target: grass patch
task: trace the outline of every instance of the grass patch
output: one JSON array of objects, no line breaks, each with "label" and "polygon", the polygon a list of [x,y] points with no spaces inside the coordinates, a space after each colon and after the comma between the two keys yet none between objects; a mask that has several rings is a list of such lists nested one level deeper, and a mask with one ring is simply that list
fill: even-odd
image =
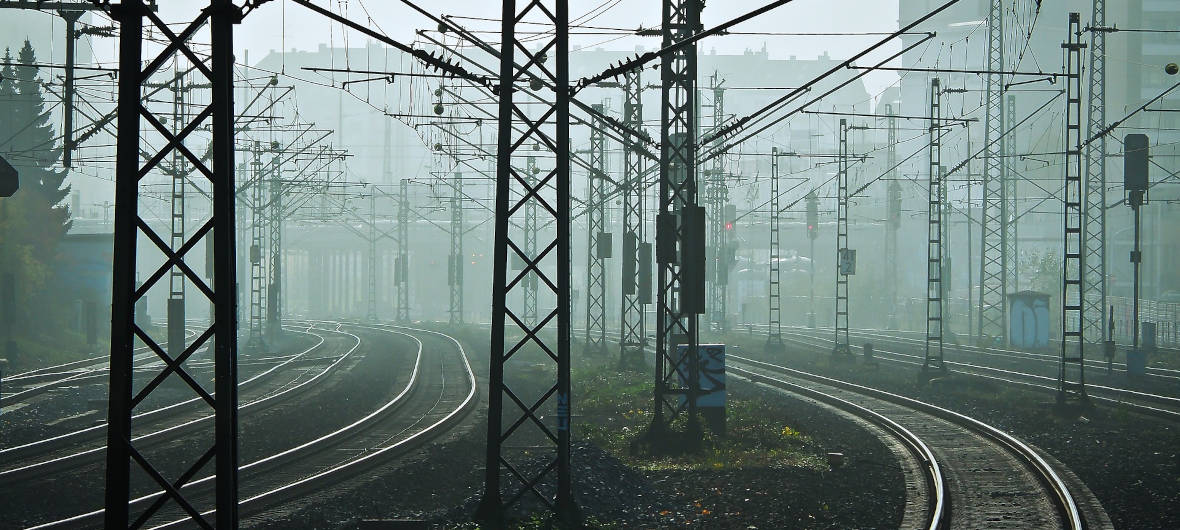
[{"label": "grass patch", "polygon": [[[788,424],[787,419],[775,414],[776,406],[759,398],[749,398],[729,393],[727,405],[727,432],[722,436],[706,430],[703,442],[698,451],[684,452],[655,451],[643,442],[643,436],[652,420],[651,405],[653,400],[650,377],[646,374],[586,368],[580,368],[574,375],[573,395],[578,397],[575,413],[576,438],[595,444],[633,468],[652,471],[663,470],[713,470],[741,469],[750,467],[780,469],[799,468],[826,469],[827,465],[821,448],[811,437]],[[682,429],[683,424],[672,427]]]}]

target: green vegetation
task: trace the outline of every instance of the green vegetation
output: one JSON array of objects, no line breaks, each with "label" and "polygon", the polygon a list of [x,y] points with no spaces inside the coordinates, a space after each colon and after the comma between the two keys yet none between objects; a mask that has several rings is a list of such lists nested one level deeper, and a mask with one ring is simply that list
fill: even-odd
[{"label": "green vegetation", "polygon": [[[70,226],[70,213],[64,201],[71,189],[65,182],[67,172],[56,167],[62,150],[51,122],[51,106],[46,101],[47,90],[38,74],[36,54],[27,40],[17,56],[16,66],[4,66],[0,71],[0,154],[19,171],[21,187],[13,197],[0,200],[0,280],[10,274],[14,288],[12,315],[2,316],[11,320],[12,336],[3,339],[14,341],[16,348],[11,352],[0,351],[0,357],[9,356],[10,368],[16,370],[70,357],[81,349],[83,342],[76,334],[62,333],[73,314],[73,306],[59,301],[72,299],[53,281],[54,265],[58,258],[58,247]],[[13,64],[11,52],[5,51],[5,64]]]},{"label": "green vegetation", "polygon": [[575,417],[581,419],[576,424],[575,438],[595,444],[634,468],[648,470],[715,470],[753,467],[779,469],[796,468],[827,469],[820,450],[810,437],[787,424],[784,420],[766,412],[775,406],[758,398],[750,398],[730,393],[728,397],[726,436],[721,436],[707,431],[699,451],[670,453],[656,452],[643,443],[642,436],[651,421],[651,383],[647,374],[588,369],[580,369],[574,376],[574,395],[579,396]]}]

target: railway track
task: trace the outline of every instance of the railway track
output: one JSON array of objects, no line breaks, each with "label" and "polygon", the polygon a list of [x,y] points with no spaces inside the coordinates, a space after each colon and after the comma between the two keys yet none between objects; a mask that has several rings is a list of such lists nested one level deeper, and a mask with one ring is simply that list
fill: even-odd
[{"label": "railway track", "polygon": [[[408,373],[406,382],[387,399],[382,399],[358,418],[285,448],[252,458],[239,468],[242,515],[267,511],[290,499],[337,482],[396,456],[447,431],[470,411],[477,402],[475,379],[465,352],[459,343],[447,335],[431,331],[385,325],[341,324],[335,328],[342,332],[402,337],[417,345],[411,366],[389,367]],[[132,500],[132,512],[145,514],[140,522],[149,527],[191,526],[193,522],[161,491],[151,490]],[[35,528],[69,528],[102,526],[102,510],[95,510],[72,517],[39,523]],[[185,496],[197,506],[212,505],[212,477],[198,477],[184,485]],[[283,406],[292,408],[293,414],[307,416],[311,409],[303,400],[293,400]],[[310,322],[319,329],[336,324]],[[371,351],[365,355],[374,358],[384,353]],[[430,349],[431,355],[422,355],[425,349]],[[208,518],[211,512],[205,511],[201,516]],[[351,388],[341,388],[346,394]],[[387,362],[394,358],[386,355]]]},{"label": "railway track", "polygon": [[[972,418],[926,403],[902,396],[765,362],[729,354],[727,372],[756,383],[804,396],[848,412],[887,430],[906,447],[914,460],[910,466],[904,466],[912,495],[908,500],[906,527],[917,526],[928,528],[1064,528],[1081,530],[1084,517],[1066,482],[1037,452],[1010,435]],[[916,506],[924,507],[925,517],[920,522],[913,516]],[[922,471],[921,484],[914,484],[917,470]]]},{"label": "railway track", "polygon": [[[22,444],[0,449],[0,484],[13,480],[25,480],[72,467],[101,460],[105,449],[106,423],[102,423]],[[323,363],[311,366],[301,365],[300,361],[327,345],[323,335],[309,331],[301,331],[320,339],[314,345],[242,381],[241,410],[247,413],[263,408],[275,401],[305,390],[336,367],[360,344],[344,345],[341,355],[322,357]],[[174,437],[198,430],[212,420],[212,415],[207,408],[202,407],[199,397],[172,402],[134,415],[138,434],[135,439],[138,444],[161,443]]]},{"label": "railway track", "polygon": [[[1094,401],[1127,408],[1149,416],[1180,422],[1180,397],[1092,382],[1087,383],[1088,394]],[[963,360],[949,355],[944,361],[951,373],[977,377],[1044,393],[1057,394],[1056,376],[1027,372],[1020,369],[990,366],[977,360]],[[874,340],[874,355],[875,359],[921,368],[925,354],[878,346],[880,342],[875,335],[863,335],[864,338]],[[783,339],[817,351],[826,351],[831,345],[830,339],[809,333],[783,330]],[[917,349],[918,345],[907,345],[904,347]]]}]

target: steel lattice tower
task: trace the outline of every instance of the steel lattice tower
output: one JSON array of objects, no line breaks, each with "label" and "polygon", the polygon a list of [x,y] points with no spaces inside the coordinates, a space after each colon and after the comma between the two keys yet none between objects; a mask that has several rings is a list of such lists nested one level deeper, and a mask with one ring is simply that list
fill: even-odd
[{"label": "steel lattice tower", "polygon": [[452,174],[452,193],[449,201],[450,217],[450,250],[448,282],[449,292],[449,312],[450,324],[462,324],[464,320],[463,294],[463,273],[466,260],[463,248],[463,229],[462,194],[463,184],[462,173],[456,169]]},{"label": "steel lattice tower", "polygon": [[[521,265],[518,269],[526,271],[523,280],[522,297],[524,301],[523,314],[523,322],[527,325],[532,326],[537,324],[538,290],[538,277],[530,271],[523,265],[524,261],[520,260]],[[536,201],[528,201],[524,206],[524,253],[529,256],[536,255],[537,250],[538,222],[538,206]],[[537,158],[529,155],[526,159],[526,173],[524,177],[527,185],[535,188],[537,176],[540,170],[537,165]]]},{"label": "steel lattice tower", "polygon": [[377,321],[377,250],[378,232],[376,224],[377,199],[378,189],[375,185],[370,185],[369,202],[368,237],[366,255],[366,273],[367,293],[366,300],[367,304],[366,311],[366,320],[371,321]]},{"label": "steel lattice tower", "polygon": [[[108,528],[141,527],[171,501],[183,509],[197,524],[227,528],[237,527],[237,352],[234,199],[233,25],[244,13],[228,0],[212,0],[194,13],[186,27],[175,30],[149,13],[142,0],[126,0],[109,8],[119,25],[119,58],[112,305],[109,409],[108,413],[104,526]],[[170,375],[177,374],[214,412],[213,445],[183,458],[176,454],[171,462],[187,469],[177,477],[165,477],[140,453],[131,420],[135,408]],[[213,207],[210,218],[191,233],[180,247],[173,248],[155,233],[139,213],[140,177],[153,169],[174,150],[179,150],[209,184]],[[214,318],[176,358],[169,355],[135,320],[135,305],[173,267],[179,267],[196,290],[206,296],[214,308]],[[145,103],[145,83],[171,60],[186,61],[207,50],[210,58],[194,65],[196,73],[211,82],[210,104],[192,115],[178,135],[168,130]],[[172,492],[133,518],[130,513],[132,461],[162,489]],[[214,462],[215,519],[212,523],[199,514],[210,506],[193,507],[182,486],[203,473],[210,462]],[[184,367],[185,360],[210,340],[214,341],[213,383],[195,381]],[[140,233],[167,259],[136,289],[136,260]],[[213,237],[212,286],[186,264],[187,253],[207,237]],[[136,338],[149,347],[164,363],[153,375],[132,368]],[[208,126],[211,134],[212,168],[184,144],[193,132]],[[144,61],[145,17],[153,34],[167,36],[172,44]],[[191,38],[207,25],[212,47],[195,50]],[[160,150],[145,140],[144,122],[166,140]],[[152,378],[146,383],[135,384],[134,373]],[[141,149],[151,150],[142,159]]]},{"label": "steel lattice tower", "polygon": [[250,351],[257,351],[266,347],[264,339],[265,293],[266,272],[263,257],[266,235],[266,214],[264,206],[265,198],[264,189],[264,165],[261,158],[263,151],[260,141],[255,141],[253,145],[251,166],[252,170],[252,181],[250,185],[250,194],[251,220],[249,256],[250,293],[249,334],[246,348]]},{"label": "steel lattice tower", "polygon": [[269,280],[267,290],[268,299],[266,304],[267,312],[266,327],[268,340],[273,342],[281,335],[282,313],[283,249],[282,243],[283,221],[283,187],[281,165],[282,149],[275,149],[269,182],[268,220],[267,224],[269,231]]},{"label": "steel lattice tower", "polygon": [[[625,136],[623,189],[623,226],[620,327],[621,331],[619,366],[623,368],[640,369],[644,367],[644,349],[647,345],[644,306],[650,303],[651,292],[650,277],[650,246],[644,241],[645,205],[645,188],[643,184],[644,160],[632,138]],[[625,73],[623,85],[624,97],[622,122],[632,130],[643,130],[641,69],[634,69]],[[645,247],[649,249],[646,256],[642,255]],[[647,282],[640,279],[646,274]]]},{"label": "steel lattice tower", "polygon": [[1005,320],[1005,306],[1007,261],[1005,225],[1007,220],[1005,190],[1002,167],[1007,163],[1002,158],[1005,152],[1003,100],[1004,85],[1002,72],[1004,68],[1004,13],[1002,0],[990,0],[989,7],[986,87],[985,98],[985,157],[984,162],[981,225],[981,247],[978,324],[979,337],[985,341],[1002,340],[1006,337]]},{"label": "steel lattice tower", "polygon": [[[570,198],[570,113],[568,1],[564,0],[532,0],[518,8],[516,0],[503,0],[499,82],[495,219],[485,490],[476,517],[488,526],[503,526],[505,510],[529,493],[556,512],[565,524],[577,525],[577,511],[571,489],[570,446],[570,297],[571,291]],[[520,308],[508,305],[514,292],[524,288],[523,279],[531,273],[537,276],[552,302],[534,324],[520,320]],[[534,254],[525,253],[519,221],[526,203],[533,203],[557,227],[552,237],[540,242]],[[551,367],[554,382],[538,392],[529,389],[537,383],[511,389],[514,380],[505,379],[506,368],[524,363],[534,367],[540,361]],[[524,177],[514,163],[535,146],[544,146],[551,154],[535,182]],[[522,85],[530,85],[544,96],[524,106],[515,101],[514,94]],[[539,24],[553,28],[553,33],[524,34],[527,44],[516,34],[516,25]],[[524,270],[509,272],[510,257],[524,261]],[[541,457],[546,461],[532,472],[527,467]],[[516,448],[527,444],[527,452]]]},{"label": "steel lattice tower", "polygon": [[769,269],[768,316],[768,335],[766,348],[768,352],[781,352],[784,348],[781,330],[781,285],[780,236],[780,204],[779,155],[777,147],[772,147],[771,154],[770,199],[770,225],[769,229],[770,237],[769,245],[770,253]]},{"label": "steel lattice tower", "polygon": [[[727,294],[728,280],[728,246],[726,224],[733,221],[725,218],[725,207],[728,202],[728,192],[723,165],[724,156],[712,157],[712,167],[705,172],[707,177],[706,198],[709,209],[710,224],[709,237],[711,272],[708,306],[711,324],[724,333],[728,326]],[[712,134],[720,130],[725,118],[724,104],[725,90],[722,86],[724,80],[718,81],[716,74],[712,78]],[[719,149],[724,143],[720,138],[713,145]]]},{"label": "steel lattice tower", "polygon": [[399,199],[397,213],[397,234],[396,243],[398,251],[395,260],[394,281],[396,288],[395,320],[400,323],[406,323],[410,321],[409,313],[408,250],[409,243],[408,226],[410,217],[409,194],[408,189],[409,181],[403,178],[399,183]]},{"label": "steel lattice tower", "polygon": [[[606,355],[606,258],[610,250],[610,238],[606,231],[606,195],[605,191],[606,173],[606,147],[604,131],[605,124],[601,118],[594,116],[590,132],[590,141],[587,210],[588,231],[587,235],[586,336],[585,353],[592,355]],[[592,109],[600,115],[604,112],[604,104],[593,104]]]},{"label": "steel lattice tower", "polygon": [[1069,14],[1068,41],[1061,46],[1065,49],[1066,69],[1066,107],[1064,143],[1064,207],[1061,359],[1058,383],[1058,404],[1070,401],[1088,402],[1084,377],[1084,338],[1085,308],[1083,303],[1085,258],[1084,210],[1085,192],[1082,177],[1081,96],[1081,57],[1086,45],[1080,42],[1080,15],[1075,12]]},{"label": "steel lattice tower", "polygon": [[[701,437],[696,398],[699,393],[698,366],[696,351],[699,339],[698,320],[704,304],[704,261],[703,248],[696,252],[698,245],[704,247],[704,209],[697,204],[696,161],[696,116],[697,45],[691,44],[678,48],[661,62],[661,148],[659,193],[657,207],[657,324],[653,422],[648,435],[658,440],[669,433],[669,425],[679,413],[687,411],[687,442],[693,443]],[[662,46],[668,47],[699,32],[701,2],[697,0],[662,0]]]},{"label": "steel lattice tower", "polygon": [[[175,358],[183,352],[185,347],[185,273],[178,267],[172,267],[169,272],[169,294],[167,310],[167,321],[168,325],[167,348],[168,354]],[[166,170],[171,173],[171,227],[170,248],[180,248],[185,243],[185,185],[189,173],[184,155],[177,150],[171,152],[171,167]],[[184,123],[186,86],[184,77],[177,68],[172,85],[173,97],[173,112],[171,118],[171,133],[175,136],[180,134]]]},{"label": "steel lattice tower", "polygon": [[[1086,337],[1092,342],[1108,339],[1106,323],[1107,296],[1105,240],[1106,200],[1106,135],[1101,135],[1085,147],[1086,171],[1084,230],[1085,251],[1083,274],[1084,278],[1083,303],[1085,307],[1083,324]],[[1106,32],[1105,21],[1106,15],[1105,0],[1093,0],[1090,27],[1088,114],[1086,137],[1093,138],[1106,126],[1105,99],[1105,66]]]},{"label": "steel lattice tower", "polygon": [[936,78],[931,81],[929,106],[928,223],[927,284],[925,357],[922,369],[924,373],[935,370],[940,372],[946,370],[943,360],[943,333],[944,289],[942,280],[943,274],[943,225],[944,217],[943,200],[944,196],[943,169],[941,162],[941,142],[943,133],[941,119],[941,95],[940,80]]},{"label": "steel lattice tower", "polygon": [[[1015,141],[1005,141],[1005,163],[1001,165],[1005,190],[1004,195],[1005,209],[1004,238],[1003,236],[1006,268],[1006,289],[1012,292],[1020,291],[1019,258],[1019,241],[1018,180],[1008,161],[1014,160],[1017,156],[1017,146]],[[1006,98],[1005,114],[1007,127],[1014,127],[1017,122],[1016,94],[1009,93]]]},{"label": "steel lattice tower", "polygon": [[841,119],[839,126],[838,166],[837,179],[837,216],[836,245],[837,249],[835,275],[835,333],[833,353],[847,355],[851,354],[849,336],[848,275],[843,273],[840,265],[843,257],[850,251],[848,244],[848,128],[846,120]]},{"label": "steel lattice tower", "polygon": [[898,271],[898,231],[900,227],[902,201],[901,186],[896,174],[897,158],[896,154],[897,136],[897,118],[891,104],[885,104],[885,111],[887,124],[886,163],[889,169],[886,176],[887,180],[886,207],[885,262],[890,271],[885,287],[890,308],[887,326],[891,329],[897,329],[898,285],[901,281]]}]

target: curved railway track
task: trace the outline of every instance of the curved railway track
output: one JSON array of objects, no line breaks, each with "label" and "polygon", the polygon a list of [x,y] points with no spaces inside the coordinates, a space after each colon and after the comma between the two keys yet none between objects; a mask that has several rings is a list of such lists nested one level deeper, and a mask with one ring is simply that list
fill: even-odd
[{"label": "curved railway track", "polygon": [[[310,322],[317,329],[334,326],[343,333],[377,334],[400,337],[416,345],[411,367],[389,367],[409,372],[405,384],[396,389],[390,388],[391,397],[380,400],[358,418],[293,445],[253,459],[240,467],[240,508],[244,515],[271,509],[292,498],[343,480],[446,432],[477,404],[475,378],[463,347],[450,336],[433,331],[385,325],[345,324]],[[140,522],[149,527],[193,526],[185,513],[162,492],[152,490],[132,500],[132,512],[145,514]],[[102,510],[96,510],[72,517],[40,523],[35,528],[97,527],[102,524]],[[212,478],[205,475],[184,485],[185,496],[199,507],[212,504]],[[288,405],[298,413],[309,408],[292,400]],[[382,352],[368,351],[367,357],[380,357]],[[201,514],[207,519],[212,512],[206,511]],[[385,354],[383,363],[394,358]]]},{"label": "curved railway track", "polygon": [[[1099,402],[1126,407],[1146,415],[1180,422],[1180,397],[1091,382],[1086,385],[1091,399]],[[949,355],[945,360],[949,372],[982,378],[1045,393],[1057,393],[1056,376],[1025,372],[1020,369],[991,366],[977,360],[968,361]],[[925,354],[880,347],[879,335],[863,334],[864,338],[874,340],[874,355],[876,359],[916,367],[922,367]],[[824,351],[831,346],[831,339],[810,333],[783,330],[783,340],[800,344],[817,351]],[[919,348],[925,345],[906,344],[907,348]]]},{"label": "curved railway track", "polygon": [[921,401],[863,386],[730,354],[728,372],[757,383],[802,395],[844,410],[886,429],[907,447],[924,473],[925,486],[915,488],[911,481],[909,490],[917,493],[918,499],[910,498],[907,503],[926,505],[926,519],[919,525],[928,528],[1064,528],[1079,530],[1083,528],[1083,516],[1065,480],[1033,449],[1007,433],[972,418]]},{"label": "curved railway track", "polygon": [[[36,476],[84,463],[100,460],[105,448],[106,422],[98,424],[0,450],[0,483]],[[320,339],[314,345],[251,377],[240,383],[242,405],[238,408],[247,412],[263,408],[269,403],[306,389],[332,370],[359,346],[359,342],[346,347],[342,355],[325,357],[321,369],[317,371],[301,369],[301,361],[326,344],[323,335],[309,331],[302,331]],[[189,398],[133,415],[138,433],[135,439],[138,443],[158,443],[179,435],[199,429],[214,417],[208,409],[200,407],[201,398]]]}]

